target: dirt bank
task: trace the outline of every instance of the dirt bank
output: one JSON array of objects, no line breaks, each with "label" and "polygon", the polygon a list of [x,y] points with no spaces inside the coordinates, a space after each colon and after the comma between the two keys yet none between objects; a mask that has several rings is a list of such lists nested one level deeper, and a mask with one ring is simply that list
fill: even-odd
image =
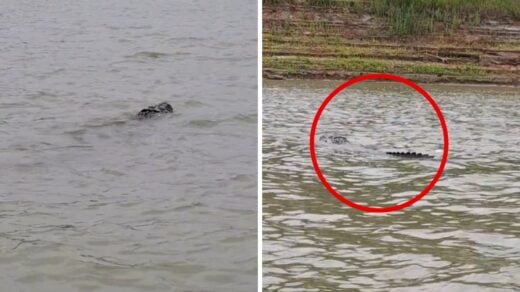
[{"label": "dirt bank", "polygon": [[281,1],[280,3],[268,4],[264,2],[263,15],[263,77],[270,79],[347,79],[361,74],[379,72],[399,74],[418,82],[478,83],[520,85],[520,20],[504,17],[488,17],[480,20],[478,25],[461,25],[452,30],[421,35],[397,36],[391,32],[385,20],[369,13],[364,7],[362,1],[352,1],[355,5],[330,6],[326,7],[312,6],[296,1],[291,4]]}]

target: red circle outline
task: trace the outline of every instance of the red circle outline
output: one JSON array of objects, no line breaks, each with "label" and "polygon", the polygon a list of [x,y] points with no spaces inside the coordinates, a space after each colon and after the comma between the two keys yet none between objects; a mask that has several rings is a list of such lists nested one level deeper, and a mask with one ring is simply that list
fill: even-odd
[{"label": "red circle outline", "polygon": [[[321,182],[330,193],[341,202],[351,207],[365,212],[380,213],[397,211],[403,209],[412,205],[421,199],[432,190],[435,185],[440,178],[447,162],[449,145],[449,140],[447,126],[445,120],[439,107],[435,101],[423,88],[411,81],[405,78],[396,75],[380,73],[368,74],[351,79],[334,89],[322,103],[318,109],[313,120],[310,133],[310,152],[314,170]],[[429,184],[417,195],[411,199],[403,203],[387,207],[372,207],[358,204],[345,198],[334,189],[328,182],[321,171],[317,159],[315,151],[315,135],[319,120],[325,108],[338,93],[350,86],[360,82],[375,79],[386,79],[402,83],[414,89],[426,98],[435,111],[440,122],[443,134],[443,139],[444,143],[442,159],[438,169],[435,175]]]}]

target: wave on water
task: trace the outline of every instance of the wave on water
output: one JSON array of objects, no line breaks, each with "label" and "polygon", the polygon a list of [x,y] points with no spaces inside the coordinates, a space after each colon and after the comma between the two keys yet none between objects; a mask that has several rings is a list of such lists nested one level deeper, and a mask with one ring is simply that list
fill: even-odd
[{"label": "wave on water", "polygon": [[141,51],[143,52],[138,52],[134,54],[126,56],[125,57],[129,59],[133,59],[148,58],[155,59],[171,57],[180,56],[186,56],[191,54],[188,52],[180,52],[166,53],[162,52],[146,51]]}]

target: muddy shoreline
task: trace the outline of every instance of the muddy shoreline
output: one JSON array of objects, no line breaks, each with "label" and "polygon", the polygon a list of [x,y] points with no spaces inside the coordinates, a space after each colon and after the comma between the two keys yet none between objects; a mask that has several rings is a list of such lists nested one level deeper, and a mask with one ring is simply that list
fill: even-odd
[{"label": "muddy shoreline", "polygon": [[347,7],[321,8],[302,5],[263,5],[263,78],[271,80],[298,79],[319,79],[344,80],[368,73],[387,73],[399,75],[416,82],[427,83],[488,84],[520,86],[520,21],[512,19],[483,19],[480,25],[462,25],[454,31],[417,36],[396,36],[389,33],[383,20],[362,11],[355,11]]},{"label": "muddy shoreline", "polygon": [[[429,83],[452,84],[463,84],[486,85],[497,85],[516,86],[520,87],[520,79],[516,76],[509,77],[505,76],[478,78],[467,78],[456,76],[439,76],[424,74],[410,74],[388,73],[398,75],[418,83]],[[374,73],[382,73],[380,72],[355,72],[333,71],[307,71],[299,73],[290,73],[286,71],[280,70],[264,69],[262,75],[264,79],[269,80],[348,80],[365,74]]]}]

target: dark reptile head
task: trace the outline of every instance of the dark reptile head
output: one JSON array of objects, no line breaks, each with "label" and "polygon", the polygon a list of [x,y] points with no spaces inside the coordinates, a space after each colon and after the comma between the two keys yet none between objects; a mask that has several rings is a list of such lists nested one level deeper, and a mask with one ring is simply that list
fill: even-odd
[{"label": "dark reptile head", "polygon": [[170,104],[166,102],[162,102],[162,103],[152,106],[151,106],[140,111],[137,115],[138,119],[148,119],[154,117],[163,113],[171,113],[173,112],[173,108]]},{"label": "dark reptile head", "polygon": [[337,144],[344,144],[349,142],[346,137],[342,136],[334,136],[330,135],[328,136],[322,135],[321,137],[320,135],[319,141],[328,143]]},{"label": "dark reptile head", "polygon": [[156,106],[158,110],[162,113],[171,113],[173,112],[173,108],[170,104],[166,102],[162,102]]}]

